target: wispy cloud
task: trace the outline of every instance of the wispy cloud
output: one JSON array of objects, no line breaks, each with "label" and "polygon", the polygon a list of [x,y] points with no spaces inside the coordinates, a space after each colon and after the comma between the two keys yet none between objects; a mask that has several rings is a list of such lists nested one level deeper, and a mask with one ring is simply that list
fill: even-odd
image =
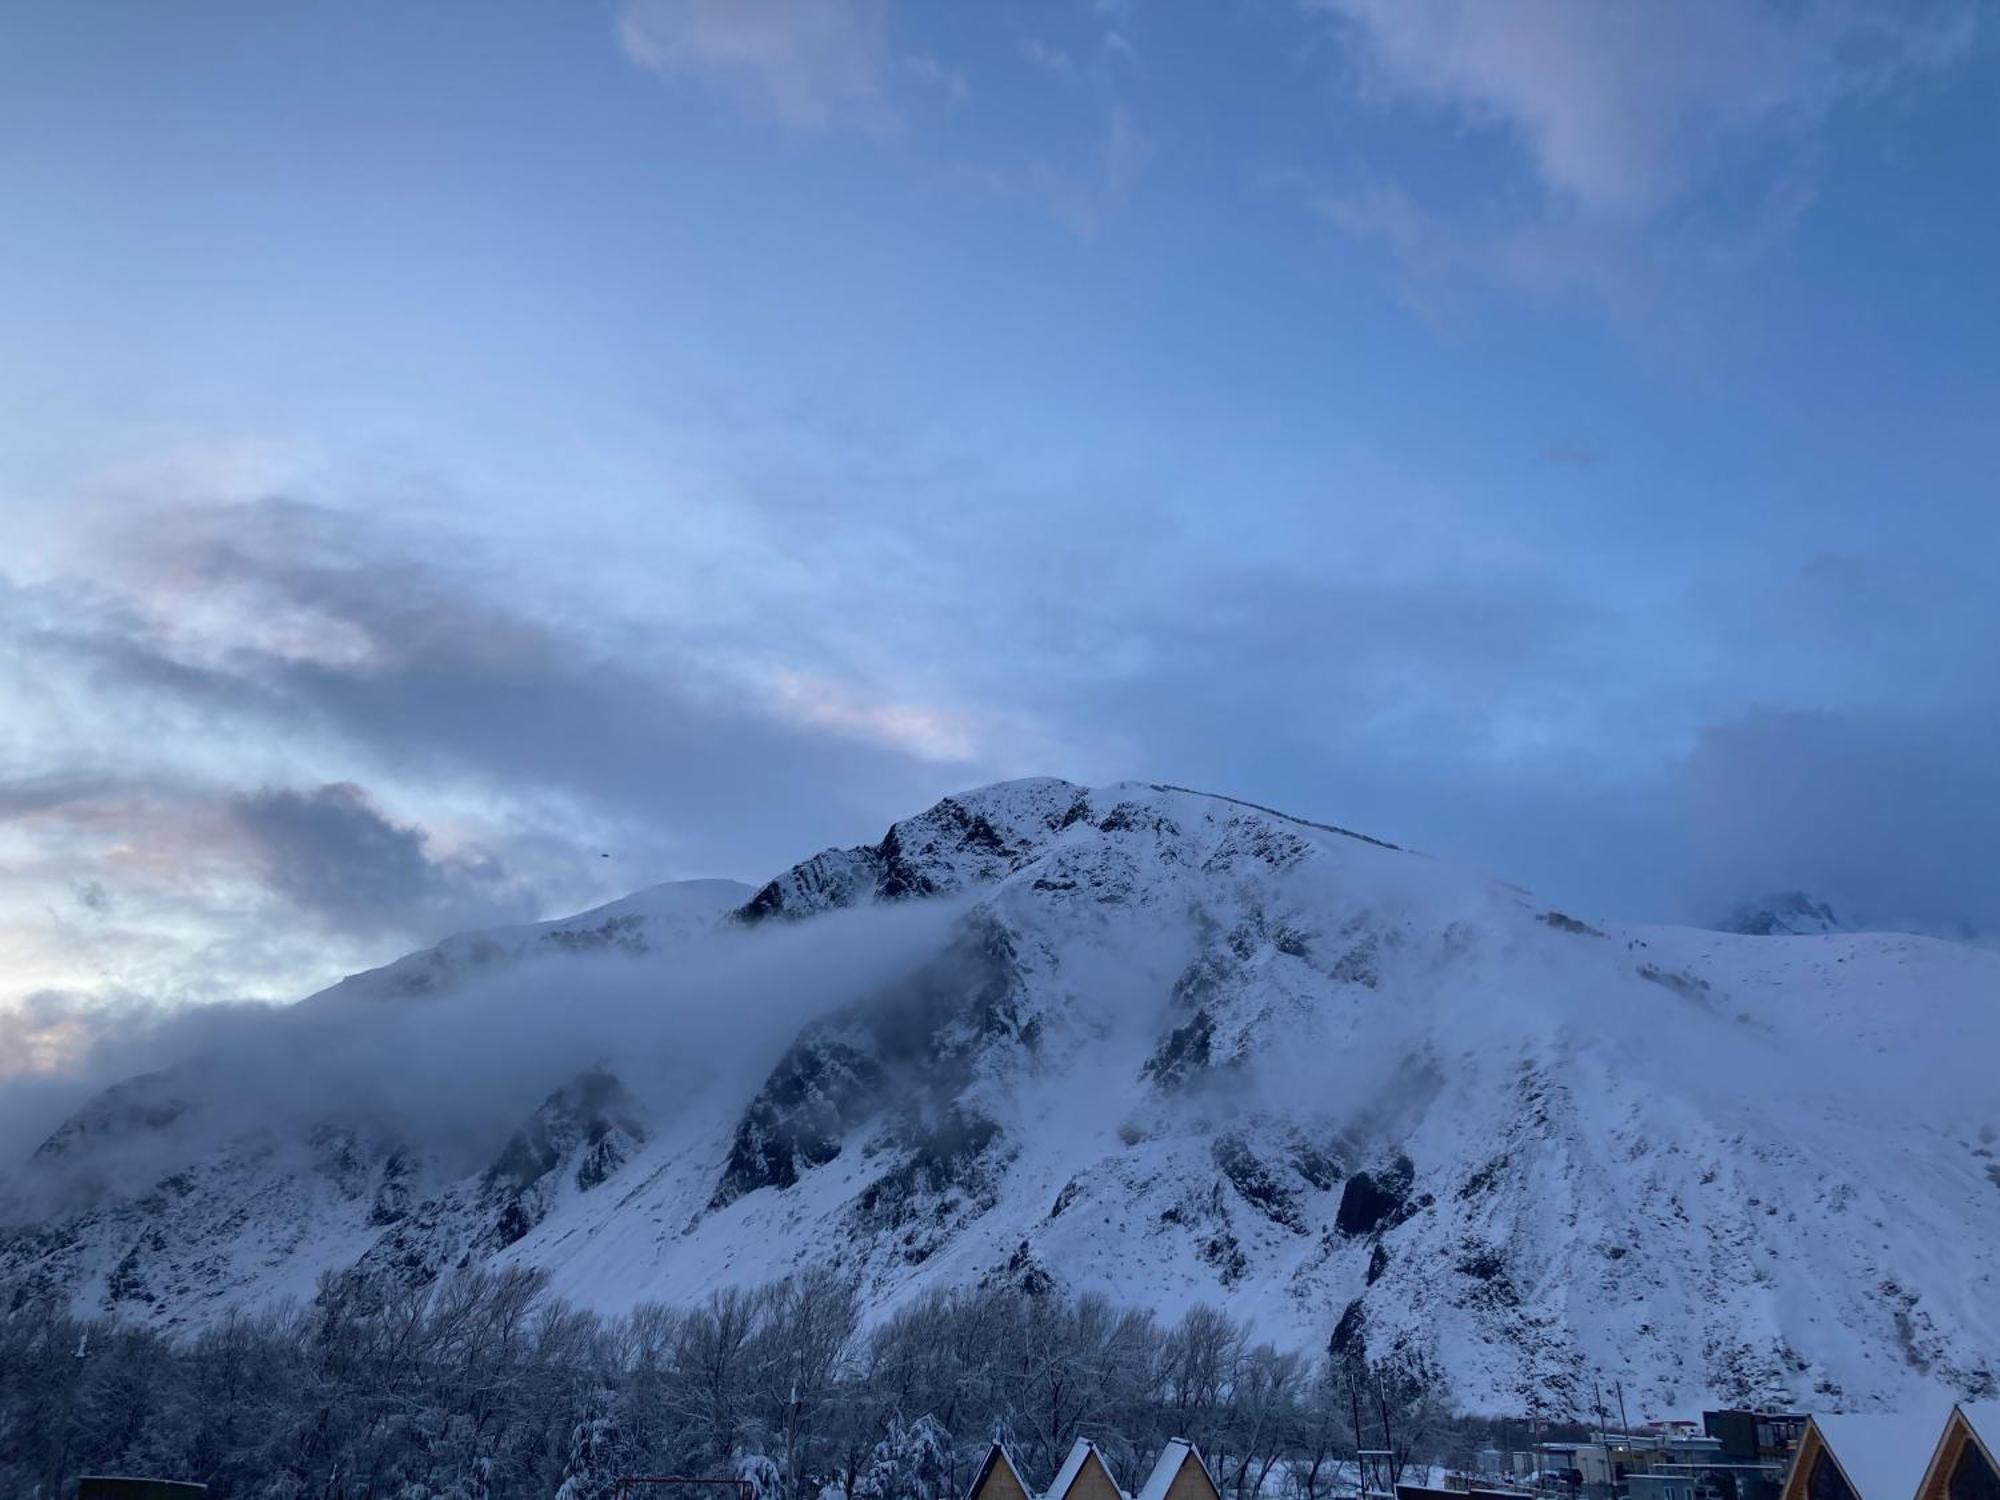
[{"label": "wispy cloud", "polygon": [[1022,57],[1037,69],[1066,83],[1074,83],[1079,75],[1077,63],[1067,50],[1044,42],[1031,36],[1022,38],[1018,45]]},{"label": "wispy cloud", "polygon": [[[1620,0],[1533,0],[1493,6],[1475,0],[1304,0],[1308,10],[1332,23],[1343,41],[1352,96],[1375,108],[1439,111],[1476,137],[1494,137],[1512,147],[1538,193],[1518,201],[1492,180],[1469,173],[1463,198],[1366,181],[1321,196],[1330,217],[1355,233],[1376,236],[1424,270],[1475,261],[1517,280],[1615,283],[1645,232],[1656,254],[1740,256],[1745,247],[1768,243],[1810,200],[1807,142],[1835,109],[1951,64],[1968,52],[1977,15],[1960,0],[1914,5],[1828,0],[1781,6],[1757,0],[1651,5]],[[1702,190],[1718,175],[1729,173],[1764,185],[1711,202]]]},{"label": "wispy cloud", "polygon": [[942,764],[966,764],[978,755],[977,732],[966,716],[919,704],[886,701],[831,680],[786,670],[776,675],[774,700],[778,713],[799,723],[840,733]]},{"label": "wispy cloud", "polygon": [[1730,138],[1765,130],[1794,132],[1814,126],[1844,97],[1883,89],[1909,70],[1935,67],[1962,54],[1973,30],[1974,13],[1963,4],[1893,5],[1824,0],[1793,6],[1713,0],[1670,6],[1598,0],[1530,0],[1500,7],[1469,0],[1309,0],[1311,7],[1344,20],[1359,47],[1365,85],[1386,101],[1413,99],[1452,110],[1473,126],[1500,129],[1516,138],[1546,188],[1593,211],[1619,215],[1650,215],[1678,196]]},{"label": "wispy cloud", "polygon": [[[841,125],[880,127],[889,117],[884,84],[892,62],[887,0],[628,0],[619,20],[618,35],[626,55],[636,63],[668,78],[691,79],[721,88],[747,106],[795,130],[822,130]],[[947,76],[932,62],[932,77]]]},{"label": "wispy cloud", "polygon": [[1132,193],[1152,152],[1153,143],[1126,106],[1114,103],[1106,112],[1096,147],[1086,167],[1078,170],[1040,162],[1026,172],[1029,193],[1041,200],[1053,215],[1081,238],[1093,238]]},{"label": "wispy cloud", "polygon": [[[974,95],[967,73],[931,52],[897,46],[891,0],[626,0],[618,25],[619,42],[629,60],[665,78],[719,91],[747,111],[804,134],[847,129],[897,136],[925,103],[964,106]],[[1083,238],[1091,238],[1128,197],[1153,146],[1139,125],[1121,84],[1139,55],[1111,12],[1085,16],[1087,36],[1079,52],[1031,35],[1017,40],[1018,53],[1033,69],[1077,91],[1091,106],[1072,153],[1044,153],[1024,164],[1000,164],[982,147],[980,158],[945,168],[945,175],[959,185],[1037,205]]]},{"label": "wispy cloud", "polygon": [[904,73],[926,89],[956,104],[963,103],[971,97],[972,90],[969,82],[963,73],[944,64],[931,55],[924,53],[909,53],[899,58],[899,67]]}]

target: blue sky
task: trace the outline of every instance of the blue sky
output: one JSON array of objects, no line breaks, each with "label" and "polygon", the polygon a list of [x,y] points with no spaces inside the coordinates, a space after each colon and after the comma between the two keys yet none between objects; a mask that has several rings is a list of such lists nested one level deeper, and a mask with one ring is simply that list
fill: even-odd
[{"label": "blue sky", "polygon": [[83,4],[15,8],[0,33],[0,826],[0,993],[21,1052],[53,1057],[109,1014],[300,991],[459,926],[555,913],[666,877],[766,874],[826,843],[858,841],[947,791],[1016,773],[1169,778],[1328,818],[1505,874],[1568,906],[1622,916],[1699,919],[1764,888],[1804,885],[1879,922],[1987,932],[2000,923],[1991,745],[2000,723],[2000,613],[1992,600],[2000,347],[2000,57],[1974,4],[1380,0],[1074,0],[969,6],[870,0],[636,0],[620,4]]}]

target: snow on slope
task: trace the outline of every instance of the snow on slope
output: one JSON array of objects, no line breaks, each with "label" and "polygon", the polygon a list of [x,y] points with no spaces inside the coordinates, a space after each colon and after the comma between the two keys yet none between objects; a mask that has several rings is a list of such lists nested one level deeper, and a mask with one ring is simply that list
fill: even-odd
[{"label": "snow on slope", "polygon": [[[232,1140],[140,1195],[111,1196],[0,1243],[0,1279],[61,1287],[86,1305],[181,1326],[308,1288],[323,1269],[351,1296],[472,1261],[544,1266],[560,1293],[609,1309],[777,1276],[812,1260],[840,1262],[878,1312],[935,1285],[994,1281],[1099,1289],[1164,1311],[1216,1300],[1288,1343],[1355,1346],[1425,1362],[1474,1408],[1578,1410],[1593,1367],[1660,1409],[1781,1395],[1821,1409],[1898,1404],[1938,1389],[1982,1396],[2000,1382],[2000,956],[1932,939],[1873,935],[1767,938],[1589,922],[1539,907],[1525,892],[1365,838],[1217,797],[1135,783],[1093,790],[1039,779],[968,792],[894,826],[880,844],[816,855],[743,900],[733,920],[636,961],[682,966],[713,949],[734,966],[769,943],[813,944],[877,908],[934,910],[897,968],[728,1067],[694,1056],[665,1089],[644,1079],[650,1059],[619,1055],[519,1102],[524,1123],[483,1172],[449,1179],[390,1124],[326,1121],[294,1141]],[[126,1137],[179,1130],[150,1097],[111,1104]]]},{"label": "snow on slope", "polygon": [[378,968],[349,976],[307,1000],[308,1004],[342,1003],[362,997],[385,999],[450,992],[492,970],[516,964],[528,957],[556,953],[614,952],[637,955],[681,942],[710,930],[748,897],[751,888],[732,880],[704,879],[663,883],[572,916],[551,921],[462,934]]},{"label": "snow on slope", "polygon": [[667,960],[716,928],[752,891],[737,881],[700,880],[663,884],[565,919],[460,935],[377,969],[343,979],[281,1015],[285,1036],[126,1081],[104,1092],[52,1133],[14,1179],[0,1180],[0,1225],[29,1223],[11,1233],[0,1226],[0,1285],[14,1272],[21,1292],[49,1284],[66,1288],[79,1303],[172,1324],[198,1323],[229,1308],[312,1297],[320,1273],[359,1259],[439,1173],[438,1145],[367,1111],[326,1108],[327,1083],[299,1063],[299,1054],[345,1051],[374,1066],[375,1006],[433,1004],[468,990],[481,998],[523,965]]}]

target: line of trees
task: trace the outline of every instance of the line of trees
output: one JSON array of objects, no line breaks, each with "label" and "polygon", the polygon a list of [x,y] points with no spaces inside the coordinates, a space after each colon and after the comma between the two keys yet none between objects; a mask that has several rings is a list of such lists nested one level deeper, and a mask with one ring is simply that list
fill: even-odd
[{"label": "line of trees", "polygon": [[1131,1485],[1169,1436],[1187,1436],[1204,1449],[1228,1500],[1262,1495],[1314,1500],[1354,1488],[1356,1448],[1393,1450],[1396,1463],[1441,1440],[1443,1413],[1410,1373],[1277,1349],[1219,1310],[1199,1306],[1171,1325],[1093,1294],[1069,1298],[1005,1288],[937,1292],[864,1329],[853,1288],[829,1272],[810,1272],[760,1289],[721,1291],[696,1307],[647,1306],[609,1318],[549,1296],[538,1272],[465,1269],[428,1288],[365,1301],[331,1281],[310,1307],[227,1319],[189,1339],[74,1317],[54,1303],[29,1301],[0,1316],[0,1494],[56,1498],[75,1474],[117,1472],[201,1480],[220,1500],[608,1500],[621,1474],[745,1476],[769,1500],[959,1500],[992,1436],[1003,1435],[1033,1482],[1046,1482],[1077,1435],[1093,1436]]}]

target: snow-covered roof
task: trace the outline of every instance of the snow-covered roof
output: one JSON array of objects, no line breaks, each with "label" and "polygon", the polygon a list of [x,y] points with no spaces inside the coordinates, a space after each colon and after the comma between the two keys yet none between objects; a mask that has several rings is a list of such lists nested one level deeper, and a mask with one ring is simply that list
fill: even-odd
[{"label": "snow-covered roof", "polygon": [[1077,1480],[1087,1462],[1093,1454],[1116,1490],[1121,1495],[1127,1494],[1117,1483],[1104,1459],[1090,1440],[1081,1437],[1076,1440],[1057,1475],[1044,1494],[1044,1500],[1063,1500]]},{"label": "snow-covered roof", "polygon": [[1943,1435],[1945,1422],[1934,1412],[1924,1413],[1814,1415],[1813,1422],[1859,1500],[1912,1500]]},{"label": "snow-covered roof", "polygon": [[1062,1466],[1048,1488],[1044,1493],[1048,1500],[1062,1500],[1076,1480],[1093,1446],[1088,1439],[1078,1438],[1074,1443]]},{"label": "snow-covered roof", "polygon": [[1176,1437],[1170,1441],[1162,1451],[1145,1483],[1138,1493],[1137,1500],[1164,1500],[1170,1487],[1186,1462],[1192,1459],[1208,1478],[1211,1492],[1219,1494],[1219,1490],[1198,1451],[1187,1439]]},{"label": "snow-covered roof", "polygon": [[999,1464],[1005,1464],[1025,1495],[1032,1496],[1033,1492],[1022,1478],[1020,1469],[1003,1443],[996,1439],[992,1444],[971,1486],[967,1492],[968,1500],[976,1500],[994,1467]]},{"label": "snow-covered roof", "polygon": [[1138,1500],[1163,1500],[1171,1483],[1193,1448],[1185,1439],[1175,1438],[1165,1446],[1143,1486],[1138,1493]]}]

